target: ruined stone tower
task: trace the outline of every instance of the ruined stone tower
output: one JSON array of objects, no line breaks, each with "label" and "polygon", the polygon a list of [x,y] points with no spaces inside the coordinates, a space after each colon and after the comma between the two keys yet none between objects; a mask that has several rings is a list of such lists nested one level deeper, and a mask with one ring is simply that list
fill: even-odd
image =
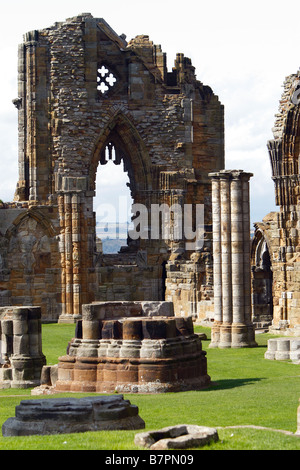
[{"label": "ruined stone tower", "polygon": [[267,215],[262,222],[255,224],[255,233],[252,246],[252,263],[253,321],[260,325],[271,325],[273,331],[285,331],[291,334],[299,334],[300,324],[300,296],[299,253],[300,249],[299,240],[300,191],[299,172],[300,138],[300,102],[299,98],[300,90],[300,72],[286,77],[278,112],[273,130],[274,138],[268,142],[268,147],[275,190],[275,201],[280,209]]},{"label": "ruined stone tower", "polygon": [[[223,107],[210,88],[197,80],[191,60],[178,53],[172,71],[167,70],[165,53],[146,36],[139,36],[128,42],[116,33],[103,19],[82,14],[46,29],[27,33],[19,49],[18,96],[14,103],[18,110],[19,128],[19,177],[14,202],[3,204],[0,213],[0,301],[1,305],[41,305],[44,321],[73,321],[81,316],[81,305],[97,300],[168,300],[174,302],[175,313],[203,318],[213,310],[211,227],[211,184],[207,174],[224,168],[224,124]],[[187,236],[151,237],[150,228],[134,239],[129,238],[128,247],[115,256],[97,253],[94,204],[96,174],[106,162],[112,148],[116,154],[115,164],[123,164],[129,176],[131,196],[135,204],[146,208],[149,219],[152,208],[163,204],[184,209],[185,205],[204,206],[203,242],[200,247],[187,245]],[[191,226],[195,231],[195,216],[193,211]]]}]

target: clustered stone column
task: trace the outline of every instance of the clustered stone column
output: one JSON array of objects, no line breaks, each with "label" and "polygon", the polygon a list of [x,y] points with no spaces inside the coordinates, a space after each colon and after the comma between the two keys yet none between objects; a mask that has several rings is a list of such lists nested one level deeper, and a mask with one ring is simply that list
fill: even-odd
[{"label": "clustered stone column", "polygon": [[237,170],[223,170],[216,173],[211,173],[212,183],[213,238],[214,276],[214,298],[215,316],[211,334],[212,335],[210,347],[233,348],[256,346],[254,328],[251,318],[251,277],[250,254],[250,220],[249,197],[249,180],[252,174]]},{"label": "clustered stone column", "polygon": [[89,299],[88,290],[88,283],[92,280],[88,278],[88,270],[92,267],[91,258],[93,255],[93,249],[90,234],[92,226],[94,222],[92,208],[91,195],[88,195],[86,178],[69,178],[63,177],[61,181],[57,181],[58,199],[58,204],[60,219],[60,239],[59,246],[60,251],[62,272],[61,277],[61,293],[62,313],[58,322],[67,322],[74,321],[81,317],[81,305]]},{"label": "clustered stone column", "polygon": [[41,313],[40,307],[1,307],[0,312],[1,361],[0,368],[0,388],[24,388],[33,387],[39,385],[42,367],[46,364],[46,359],[42,352]]}]

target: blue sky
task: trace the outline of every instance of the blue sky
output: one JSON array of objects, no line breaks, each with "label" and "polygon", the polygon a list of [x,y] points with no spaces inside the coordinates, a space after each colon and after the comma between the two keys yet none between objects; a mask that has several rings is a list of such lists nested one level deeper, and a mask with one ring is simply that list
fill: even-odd
[{"label": "blue sky", "polygon": [[[7,201],[12,201],[18,176],[17,135],[17,112],[11,101],[17,97],[17,49],[23,38],[23,34],[31,30],[44,28],[84,12],[90,12],[93,16],[104,18],[118,34],[126,34],[128,40],[140,34],[147,34],[155,44],[161,44],[163,51],[167,53],[169,69],[173,66],[176,53],[180,52],[191,59],[196,69],[197,79],[211,87],[225,107],[225,160],[227,169],[241,169],[254,173],[251,183],[251,222],[260,221],[269,212],[276,209],[274,205],[274,189],[266,144],[273,136],[272,131],[285,77],[298,71],[300,64],[300,54],[297,48],[300,42],[299,21],[300,1],[256,0],[247,3],[235,0],[222,1],[178,0],[125,1],[79,0],[42,2],[33,0],[13,0],[9,2],[0,0],[2,17],[0,35],[1,84],[0,91],[0,199]],[[109,185],[112,195],[117,190]],[[119,185],[122,180],[115,180]]]}]

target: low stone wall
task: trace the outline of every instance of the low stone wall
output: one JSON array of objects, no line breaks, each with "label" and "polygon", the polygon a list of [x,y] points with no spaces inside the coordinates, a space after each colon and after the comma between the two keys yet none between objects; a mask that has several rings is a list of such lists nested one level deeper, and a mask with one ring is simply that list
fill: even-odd
[{"label": "low stone wall", "polygon": [[148,393],[197,389],[207,386],[211,382],[207,372],[206,352],[202,350],[202,345],[200,337],[194,333],[192,317],[185,318],[175,317],[172,310],[172,304],[168,302],[119,302],[99,303],[83,307],[82,332],[82,337],[74,338],[69,345],[68,355],[59,358],[58,371],[58,379],[55,386],[55,391],[90,392],[110,392],[114,391],[131,393],[135,392]]},{"label": "low stone wall", "polygon": [[0,388],[28,388],[39,385],[42,367],[47,363],[42,351],[41,322],[41,311],[40,307],[2,307],[0,310],[0,327],[1,343],[0,366]]},{"label": "low stone wall", "polygon": [[264,358],[272,360],[290,360],[296,364],[300,364],[300,337],[280,337],[278,338],[273,338],[268,340],[268,348],[266,352]]}]

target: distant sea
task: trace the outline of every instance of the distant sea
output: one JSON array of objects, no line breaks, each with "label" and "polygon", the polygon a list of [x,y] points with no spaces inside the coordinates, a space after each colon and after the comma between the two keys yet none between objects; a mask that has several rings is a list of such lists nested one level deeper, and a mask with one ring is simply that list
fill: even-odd
[{"label": "distant sea", "polygon": [[105,254],[111,254],[118,253],[122,246],[127,246],[127,237],[128,233],[129,223],[97,223],[96,230],[97,237],[101,239],[103,252]]}]

